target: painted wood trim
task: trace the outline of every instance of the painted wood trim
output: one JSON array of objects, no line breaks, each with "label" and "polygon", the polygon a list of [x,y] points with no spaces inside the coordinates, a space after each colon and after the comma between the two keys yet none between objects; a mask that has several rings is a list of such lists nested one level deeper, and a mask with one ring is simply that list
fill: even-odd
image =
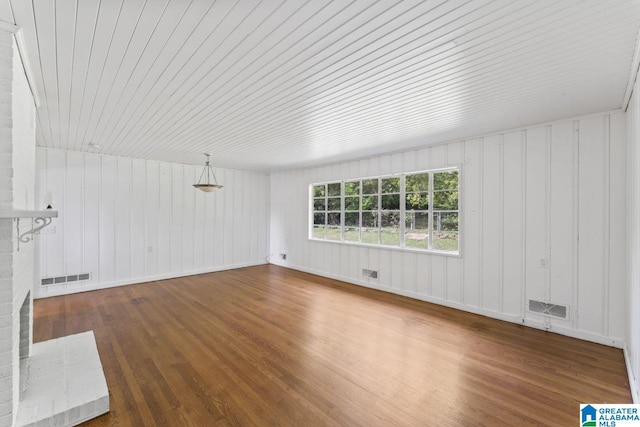
[{"label": "painted wood trim", "polygon": [[523,319],[519,316],[513,316],[490,310],[451,301],[388,286],[384,286],[375,282],[356,280],[336,274],[328,274],[325,272],[289,264],[285,264],[276,260],[269,263],[276,265],[345,282],[411,298],[444,306],[457,309],[463,311],[517,324],[522,324],[526,326],[551,332],[570,337],[623,349],[624,347],[624,341],[617,339],[612,339],[603,335],[586,332],[563,327],[553,327],[550,329],[546,328],[543,323],[535,320],[527,319]]},{"label": "painted wood trim", "polygon": [[86,286],[81,286],[69,287],[64,289],[60,288],[51,288],[45,291],[37,288],[34,294],[34,299],[38,299],[84,292],[123,286],[139,284],[168,279],[186,277],[203,274],[229,270],[260,265],[266,264],[266,262],[247,262],[228,266],[199,269],[180,273],[176,273],[162,274],[131,279],[113,281]]},{"label": "painted wood trim", "polygon": [[623,351],[625,363],[628,375],[630,389],[634,405],[635,404],[640,404],[640,390],[638,387],[638,380],[634,376],[632,366],[631,358],[628,347],[628,343],[624,343],[623,347]]},{"label": "painted wood trim", "polygon": [[34,101],[35,106],[38,107],[41,105],[41,100],[38,88],[36,83],[31,64],[27,50],[22,30],[21,29],[14,34],[14,35],[27,81],[29,85]]},{"label": "painted wood trim", "polygon": [[637,36],[635,45],[634,52],[627,84],[621,107],[624,112],[627,112],[631,98],[637,78],[640,67],[640,29]]},{"label": "painted wood trim", "polygon": [[20,29],[21,28],[16,25],[2,20],[0,20],[0,30],[14,34],[16,34]]}]

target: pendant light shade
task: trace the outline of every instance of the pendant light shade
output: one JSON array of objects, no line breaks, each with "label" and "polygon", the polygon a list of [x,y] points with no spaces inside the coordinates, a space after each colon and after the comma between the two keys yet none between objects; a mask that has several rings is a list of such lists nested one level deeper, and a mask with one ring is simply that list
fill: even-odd
[{"label": "pendant light shade", "polygon": [[[212,168],[210,164],[210,154],[204,153],[207,158],[204,168],[200,176],[198,183],[192,185],[203,192],[209,193],[219,189],[223,188],[223,186],[217,184],[216,178]],[[206,182],[202,181],[206,173]],[[213,176],[213,183],[211,183],[211,179]]]}]

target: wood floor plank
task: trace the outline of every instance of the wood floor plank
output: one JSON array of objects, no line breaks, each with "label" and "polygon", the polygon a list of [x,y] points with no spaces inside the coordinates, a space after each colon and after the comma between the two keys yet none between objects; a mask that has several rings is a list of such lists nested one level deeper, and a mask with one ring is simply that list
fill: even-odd
[{"label": "wood floor plank", "polygon": [[90,422],[86,426],[249,426],[254,425],[311,426],[522,425],[571,425],[578,419],[579,403],[631,403],[624,359],[620,350],[271,265],[260,266],[38,300],[34,301],[34,338],[36,342],[94,329],[111,397],[111,412]]}]

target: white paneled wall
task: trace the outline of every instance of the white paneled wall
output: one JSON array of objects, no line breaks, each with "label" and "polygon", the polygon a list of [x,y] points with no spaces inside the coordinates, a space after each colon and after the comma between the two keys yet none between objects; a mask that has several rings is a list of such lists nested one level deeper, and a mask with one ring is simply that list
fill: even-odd
[{"label": "white paneled wall", "polygon": [[[271,174],[271,254],[287,253],[286,261],[274,255],[271,262],[310,272],[536,327],[545,327],[545,317],[526,311],[526,302],[531,298],[570,306],[569,320],[549,319],[551,331],[621,347],[625,336],[625,116],[621,113],[603,114],[591,116],[345,163]],[[308,187],[310,183],[454,166],[462,166],[461,195],[462,252],[460,257],[314,241],[308,240]],[[364,278],[360,273],[363,268],[378,270],[379,280]]]},{"label": "white paneled wall", "polygon": [[216,176],[223,189],[208,195],[193,188],[203,167],[40,148],[37,152],[38,173],[36,199],[43,205],[46,193],[50,191],[55,201],[54,208],[60,211],[59,217],[40,237],[41,277],[55,277],[91,272],[91,281],[36,287],[36,297],[81,291],[264,263],[267,254],[269,237],[269,175],[263,173],[216,169]]},{"label": "white paneled wall", "polygon": [[636,83],[627,114],[627,133],[628,137],[627,154],[627,289],[626,293],[627,303],[627,329],[625,353],[630,380],[631,390],[635,403],[640,403],[640,253],[640,96],[638,96],[640,85]]}]

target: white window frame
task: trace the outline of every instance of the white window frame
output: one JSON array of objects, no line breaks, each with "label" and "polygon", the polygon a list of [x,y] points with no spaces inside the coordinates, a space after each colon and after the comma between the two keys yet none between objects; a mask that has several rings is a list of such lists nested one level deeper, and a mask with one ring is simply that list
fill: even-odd
[{"label": "white window frame", "polygon": [[[341,180],[331,180],[309,184],[309,223],[308,237],[311,241],[334,243],[424,253],[432,253],[453,256],[461,256],[463,243],[462,216],[462,166],[452,166],[450,167],[381,175]],[[449,251],[433,249],[433,234],[435,218],[434,199],[434,173],[451,172],[458,172],[458,207],[457,211],[458,217],[458,251]],[[406,215],[406,175],[429,174],[429,207],[427,211],[429,216],[429,227],[428,248],[405,247]],[[400,178],[399,194],[400,204],[399,245],[394,245],[383,244],[381,238],[382,190],[382,179],[396,177]],[[362,243],[363,213],[363,181],[372,179],[378,179],[377,208],[376,212],[378,220],[378,243]],[[340,182],[340,197],[341,201],[340,222],[340,240],[331,240],[327,238],[328,228],[328,184],[335,184]],[[325,185],[325,231],[324,238],[318,238],[313,236],[314,222],[314,186]],[[347,211],[345,198],[350,196],[345,195],[345,183],[357,181],[360,183],[359,196],[359,209],[355,211]],[[345,225],[346,213],[357,212],[359,216],[359,241],[345,240]]]}]

